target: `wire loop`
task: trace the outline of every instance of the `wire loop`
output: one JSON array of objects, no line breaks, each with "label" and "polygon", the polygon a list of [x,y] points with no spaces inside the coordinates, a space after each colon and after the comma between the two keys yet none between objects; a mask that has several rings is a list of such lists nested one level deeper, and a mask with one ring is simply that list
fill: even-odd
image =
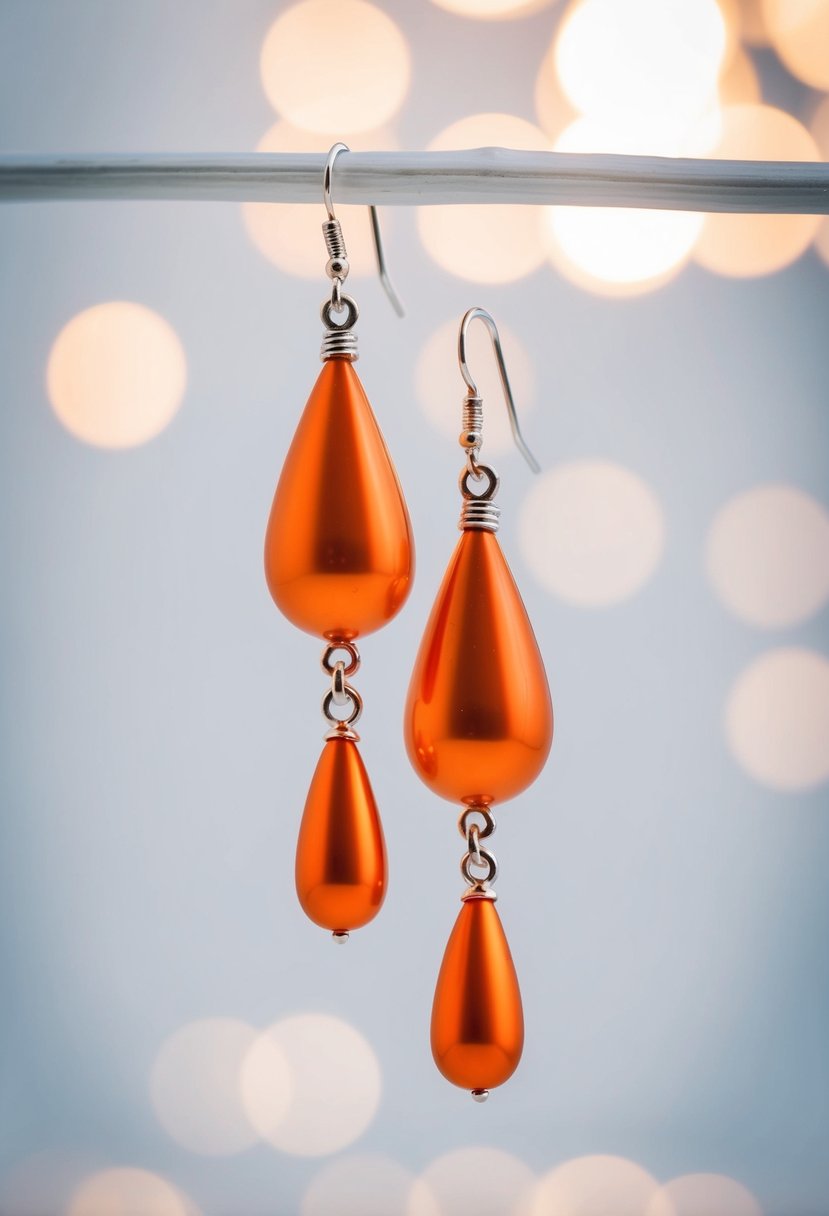
[{"label": "wire loop", "polygon": [[[478,887],[494,882],[498,871],[497,862],[493,854],[485,849],[480,849],[480,863],[469,853],[464,854],[460,867],[463,878],[470,887]],[[471,872],[472,865],[487,866],[487,875],[477,876]]]},{"label": "wire loop", "polygon": [[355,643],[345,640],[341,640],[327,644],[321,659],[321,665],[324,672],[328,675],[333,675],[337,666],[336,662],[332,662],[334,655],[339,651],[343,651],[349,656],[349,660],[344,669],[345,676],[350,677],[358,671],[361,662],[359,652]]},{"label": "wire loop", "polygon": [[358,691],[346,683],[343,688],[346,695],[345,705],[350,699],[352,706],[350,713],[343,718],[339,718],[331,712],[335,697],[334,688],[328,690],[323,698],[322,707],[322,712],[329,723],[336,728],[342,725],[349,727],[355,725],[362,713],[363,705],[362,699]]}]

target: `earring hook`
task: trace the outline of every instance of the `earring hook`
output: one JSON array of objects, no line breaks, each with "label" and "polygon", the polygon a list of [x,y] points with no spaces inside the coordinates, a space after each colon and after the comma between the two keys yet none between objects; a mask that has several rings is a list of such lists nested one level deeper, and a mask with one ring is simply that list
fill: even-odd
[{"label": "earring hook", "polygon": [[[375,252],[379,277],[388,298],[396,314],[402,318],[405,314],[405,310],[388,273],[377,210],[374,205],[369,205],[369,211]],[[329,151],[325,166],[323,180],[323,199],[329,221],[336,222],[332,196],[332,185],[334,165],[339,153],[351,151],[343,142],[337,142]]]},{"label": "earring hook", "polygon": [[469,391],[466,400],[481,402],[477,386],[470,372],[466,356],[466,343],[468,330],[473,320],[479,319],[485,324],[491,339],[496,359],[508,413],[510,425],[516,445],[524,457],[531,470],[536,473],[540,472],[540,466],[527,445],[521,432],[513,396],[507,372],[499,333],[493,317],[485,310],[479,307],[473,307],[466,312],[461,321],[458,338],[458,361],[462,377]]}]

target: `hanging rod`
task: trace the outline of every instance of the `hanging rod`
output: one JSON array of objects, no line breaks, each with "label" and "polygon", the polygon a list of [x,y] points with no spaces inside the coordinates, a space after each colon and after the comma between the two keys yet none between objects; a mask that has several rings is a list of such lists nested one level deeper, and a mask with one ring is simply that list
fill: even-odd
[{"label": "hanging rod", "polygon": [[[559,204],[721,212],[829,214],[829,163],[679,159],[625,155],[534,152],[485,148],[472,151],[440,152],[356,152],[342,155],[337,164],[337,200],[343,203],[393,205],[476,204]],[[0,202],[64,199],[217,200],[291,203],[320,202],[326,154],[192,154],[59,156],[0,156]]]}]

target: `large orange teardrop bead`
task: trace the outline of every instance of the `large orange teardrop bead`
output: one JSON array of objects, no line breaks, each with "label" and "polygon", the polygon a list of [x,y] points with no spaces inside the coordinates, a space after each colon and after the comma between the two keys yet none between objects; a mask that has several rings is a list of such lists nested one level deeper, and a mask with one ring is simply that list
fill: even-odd
[{"label": "large orange teardrop bead", "polygon": [[284,615],[303,630],[331,639],[351,639],[378,629],[396,615],[408,596],[413,570],[413,546],[409,519],[399,482],[374,415],[352,364],[343,358],[325,361],[292,441],[273,500],[265,541],[265,572],[271,595]]},{"label": "large orange teardrop bead", "polygon": [[543,662],[526,610],[495,535],[487,530],[464,530],[444,577],[419,650],[408,693],[404,730],[410,760],[425,783],[445,798],[475,805],[512,798],[533,782],[545,764],[553,737],[553,711]]},{"label": "large orange teardrop bead", "polygon": [[386,851],[380,819],[366,770],[356,744],[351,740],[333,738],[326,742],[311,782],[300,827],[295,868],[296,888],[301,906],[310,919],[333,932],[344,933],[370,922],[380,909],[386,893]]},{"label": "large orange teardrop bead", "polygon": [[463,903],[445,952],[436,987],[431,1021],[431,1043],[434,1059],[441,1073],[454,1084],[472,1090],[487,1090],[503,1083],[511,1076],[520,1061],[524,1039],[523,1013],[519,986],[508,944],[493,900],[485,898],[466,898]]}]

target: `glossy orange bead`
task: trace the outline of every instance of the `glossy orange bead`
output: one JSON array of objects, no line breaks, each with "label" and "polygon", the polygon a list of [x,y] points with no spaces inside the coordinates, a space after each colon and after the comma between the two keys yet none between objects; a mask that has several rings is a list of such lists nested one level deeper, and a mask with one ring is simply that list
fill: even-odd
[{"label": "glossy orange bead", "polygon": [[496,537],[491,531],[464,530],[449,565],[424,634],[409,687],[404,729],[409,759],[425,783],[448,800],[484,804],[514,797],[537,778],[549,754],[553,732],[553,712],[544,666],[526,610]]},{"label": "glossy orange bead", "polygon": [[441,1073],[452,1083],[471,1090],[492,1088],[505,1082],[517,1068],[523,1050],[524,1028],[521,996],[513,961],[494,901],[484,898],[469,898],[464,900],[445,952],[436,987],[431,1020],[431,1044],[434,1059]]},{"label": "glossy orange bead", "polygon": [[352,740],[335,738],[326,741],[310,785],[301,823],[297,847],[295,872],[296,888],[301,906],[310,919],[325,928],[341,933],[360,927],[373,919],[382,905],[386,890],[386,851],[380,819],[368,776],[357,746]]},{"label": "glossy orange bead", "polygon": [[413,547],[410,524],[400,485],[381,433],[354,367],[345,359],[326,360],[303,413],[283,467],[274,498],[265,539],[265,572],[271,595],[284,615],[300,628],[323,637],[352,639],[378,629],[396,615],[408,596],[413,570]]}]

